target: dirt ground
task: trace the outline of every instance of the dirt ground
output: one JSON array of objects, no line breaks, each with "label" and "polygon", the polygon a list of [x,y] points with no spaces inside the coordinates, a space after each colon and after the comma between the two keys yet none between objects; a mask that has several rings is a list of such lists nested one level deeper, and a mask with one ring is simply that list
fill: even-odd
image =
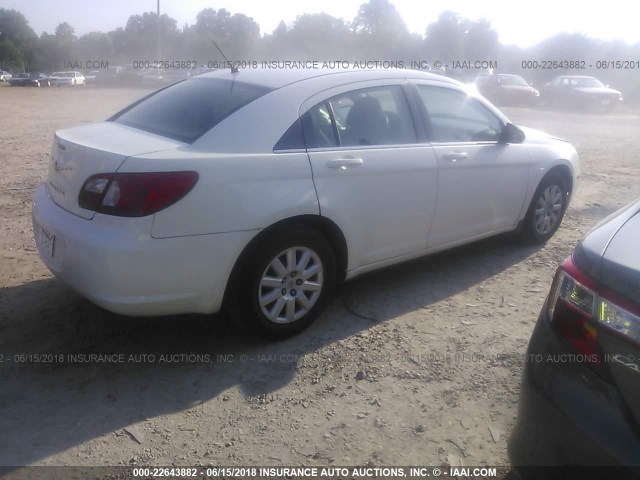
[{"label": "dirt ground", "polygon": [[[608,214],[639,196],[640,119],[634,112],[622,110],[606,116],[523,109],[504,109],[513,122],[545,130],[573,142],[581,155],[583,175],[565,220],[555,237],[544,248],[524,247],[504,236],[381,271],[342,285],[320,320],[301,335],[274,344],[248,336],[230,326],[223,317],[188,316],[145,319],[121,317],[100,310],[53,278],[37,257],[30,221],[30,200],[34,188],[46,175],[53,130],[103,119],[147,92],[142,90],[1,88],[0,184],[0,465],[442,465],[507,465],[506,442],[515,420],[522,357],[555,269],[589,228]],[[116,355],[91,360],[90,354]]]}]

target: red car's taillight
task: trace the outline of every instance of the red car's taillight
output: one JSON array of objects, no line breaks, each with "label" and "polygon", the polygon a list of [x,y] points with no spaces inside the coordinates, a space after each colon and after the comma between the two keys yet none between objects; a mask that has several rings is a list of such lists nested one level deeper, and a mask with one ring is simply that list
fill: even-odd
[{"label": "red car's taillight", "polygon": [[185,196],[193,187],[198,179],[198,173],[190,171],[174,172],[132,173],[97,174],[90,177],[86,180],[80,192],[78,200],[80,207],[100,213],[118,216],[136,217],[150,215],[170,206]]},{"label": "red car's taillight", "polygon": [[640,318],[637,314],[637,307],[632,306],[612,292],[600,289],[595,280],[580,270],[573,261],[571,256],[559,267],[554,280],[548,304],[548,317],[554,331],[576,352],[583,355],[583,360],[595,366],[601,366],[605,359],[598,345],[598,332],[602,329],[619,336],[628,342],[636,343],[640,342]]}]

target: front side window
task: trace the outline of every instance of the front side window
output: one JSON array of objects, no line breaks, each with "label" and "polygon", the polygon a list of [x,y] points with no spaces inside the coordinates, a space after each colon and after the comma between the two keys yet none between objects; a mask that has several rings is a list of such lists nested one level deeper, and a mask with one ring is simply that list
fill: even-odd
[{"label": "front side window", "polygon": [[476,142],[499,141],[503,126],[501,120],[476,99],[467,95],[463,92],[447,88],[426,86],[418,86],[419,93],[427,113],[427,124],[429,137],[432,142]]},{"label": "front side window", "polygon": [[128,108],[111,118],[111,121],[184,142],[191,143],[234,112],[270,91],[266,87],[224,79],[197,78],[181,82],[159,91]]}]

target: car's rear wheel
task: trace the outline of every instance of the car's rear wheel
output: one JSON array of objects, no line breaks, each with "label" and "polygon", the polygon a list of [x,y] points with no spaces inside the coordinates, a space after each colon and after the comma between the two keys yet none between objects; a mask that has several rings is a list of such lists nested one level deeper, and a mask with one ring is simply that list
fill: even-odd
[{"label": "car's rear wheel", "polygon": [[531,203],[519,232],[520,238],[527,243],[543,243],[549,240],[555,233],[559,227],[563,218],[567,206],[568,198],[568,192],[565,181],[561,175],[555,174],[550,174],[542,180],[533,196]]},{"label": "car's rear wheel", "polygon": [[324,306],[335,284],[335,256],[324,236],[309,229],[296,229],[275,235],[257,247],[247,262],[243,272],[236,281],[238,292],[238,311],[241,323],[255,334],[271,337],[285,337],[298,332],[310,325],[317,317]]}]

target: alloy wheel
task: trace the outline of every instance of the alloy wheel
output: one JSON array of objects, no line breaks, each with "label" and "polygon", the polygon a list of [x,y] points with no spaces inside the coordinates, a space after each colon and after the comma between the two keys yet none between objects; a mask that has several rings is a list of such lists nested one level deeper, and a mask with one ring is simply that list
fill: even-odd
[{"label": "alloy wheel", "polygon": [[291,323],[300,319],[312,310],[320,297],[323,288],[324,268],[319,255],[309,247],[295,246],[282,251],[271,260],[264,271],[260,280],[258,290],[258,304],[264,316],[274,323]]},{"label": "alloy wheel", "polygon": [[561,218],[564,200],[564,195],[562,190],[557,184],[551,184],[541,194],[536,202],[534,217],[534,225],[537,233],[544,236],[554,229]]}]

